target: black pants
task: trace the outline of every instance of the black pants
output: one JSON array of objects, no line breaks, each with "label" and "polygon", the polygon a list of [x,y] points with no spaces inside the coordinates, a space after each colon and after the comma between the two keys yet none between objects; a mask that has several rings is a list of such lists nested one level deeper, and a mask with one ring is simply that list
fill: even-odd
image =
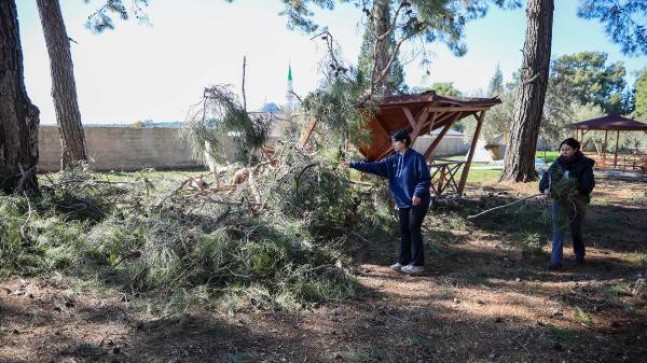
[{"label": "black pants", "polygon": [[402,266],[411,264],[417,266],[424,266],[424,250],[421,231],[421,226],[428,211],[430,202],[428,198],[424,198],[418,205],[407,208],[399,208],[400,234],[400,253],[399,262]]}]

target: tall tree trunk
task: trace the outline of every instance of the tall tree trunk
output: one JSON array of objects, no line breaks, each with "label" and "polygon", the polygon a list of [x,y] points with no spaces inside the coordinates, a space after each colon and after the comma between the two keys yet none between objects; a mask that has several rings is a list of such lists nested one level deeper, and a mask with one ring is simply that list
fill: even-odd
[{"label": "tall tree trunk", "polygon": [[21,193],[33,194],[38,193],[38,184],[36,175],[38,159],[38,139],[39,111],[37,107],[33,105],[27,95],[24,83],[23,58],[20,40],[16,6],[14,0],[1,0],[0,5],[0,171],[0,190],[6,193]]},{"label": "tall tree trunk", "polygon": [[61,160],[61,165],[63,169],[71,167],[86,159],[85,140],[78,103],[70,47],[70,40],[67,34],[63,18],[58,0],[37,0],[38,8],[48,51],[52,78],[52,94],[54,101],[62,151]]},{"label": "tall tree trunk", "polygon": [[371,94],[376,94],[387,95],[390,93],[387,87],[387,78],[380,79],[381,74],[387,66],[390,58],[389,40],[391,39],[387,34],[390,29],[390,0],[374,0],[372,7],[372,29],[374,33],[375,44],[374,42],[373,64],[371,78],[372,85]]},{"label": "tall tree trunk", "polygon": [[500,180],[523,182],[536,180],[537,176],[535,168],[535,154],[538,135],[547,88],[551,50],[554,0],[528,0],[526,9],[527,23],[526,37],[523,52],[523,60],[521,78],[510,131],[504,163],[504,168]]}]

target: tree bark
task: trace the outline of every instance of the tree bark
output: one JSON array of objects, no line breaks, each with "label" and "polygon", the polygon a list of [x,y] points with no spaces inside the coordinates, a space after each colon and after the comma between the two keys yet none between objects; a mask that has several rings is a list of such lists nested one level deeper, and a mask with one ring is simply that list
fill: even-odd
[{"label": "tree bark", "polygon": [[0,5],[0,185],[1,191],[6,193],[33,194],[39,193],[36,174],[38,159],[38,139],[39,111],[37,107],[32,104],[27,94],[24,83],[23,59],[15,0],[1,0]]},{"label": "tree bark", "polygon": [[371,77],[372,85],[371,94],[377,93],[383,95],[390,93],[387,87],[387,82],[386,78],[380,79],[382,73],[388,65],[390,57],[389,43],[390,37],[386,35],[390,29],[390,0],[374,0],[372,7],[372,27],[375,41],[374,45],[373,64]]},{"label": "tree bark", "polygon": [[37,0],[37,3],[50,61],[50,67],[52,79],[52,94],[54,102],[62,152],[61,159],[61,165],[62,169],[70,168],[82,161],[87,159],[85,148],[85,140],[78,103],[70,47],[70,40],[67,34],[63,18],[58,0]]},{"label": "tree bark", "polygon": [[528,0],[526,9],[527,23],[526,37],[523,52],[523,60],[520,83],[514,110],[512,123],[508,139],[503,171],[500,180],[504,181],[526,182],[536,180],[537,176],[535,168],[535,154],[540,123],[547,89],[551,51],[554,0]]}]

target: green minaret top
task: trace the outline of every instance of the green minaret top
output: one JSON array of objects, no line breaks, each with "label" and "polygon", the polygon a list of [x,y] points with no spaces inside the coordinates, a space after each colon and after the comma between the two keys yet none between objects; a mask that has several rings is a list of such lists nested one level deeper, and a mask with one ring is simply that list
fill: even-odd
[{"label": "green minaret top", "polygon": [[289,66],[288,76],[288,80],[290,83],[293,79],[292,80],[292,76],[291,63]]}]

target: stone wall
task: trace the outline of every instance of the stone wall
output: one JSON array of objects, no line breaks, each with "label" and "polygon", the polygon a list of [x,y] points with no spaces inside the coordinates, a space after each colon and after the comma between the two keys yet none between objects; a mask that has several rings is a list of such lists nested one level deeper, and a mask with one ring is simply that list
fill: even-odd
[{"label": "stone wall", "polygon": [[[122,171],[140,170],[144,168],[167,169],[174,169],[200,167],[201,163],[191,158],[191,151],[187,142],[178,138],[178,128],[134,128],[112,127],[84,127],[88,156],[93,162],[93,169],[99,171],[117,170]],[[40,155],[39,170],[45,172],[59,170],[61,149],[57,126],[50,126],[42,125],[39,130],[39,151]]]}]

